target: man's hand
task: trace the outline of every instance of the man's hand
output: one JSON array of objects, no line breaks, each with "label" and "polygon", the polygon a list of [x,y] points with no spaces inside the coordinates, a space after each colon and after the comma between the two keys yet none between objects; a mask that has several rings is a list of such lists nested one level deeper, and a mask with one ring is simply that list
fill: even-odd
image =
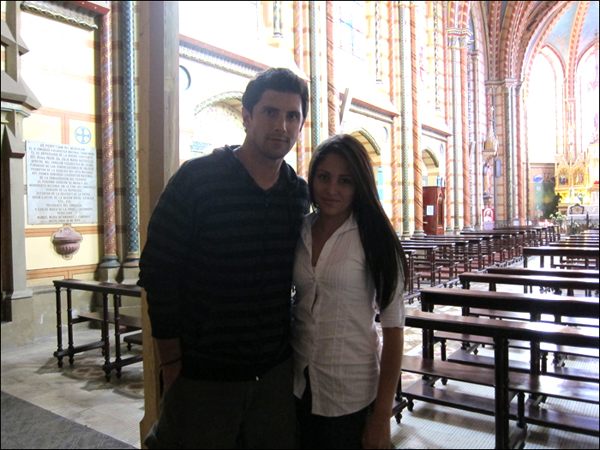
[{"label": "man's hand", "polygon": [[181,359],[179,361],[166,365],[161,368],[162,369],[163,387],[163,392],[166,392],[170,387],[178,376],[181,370]]}]

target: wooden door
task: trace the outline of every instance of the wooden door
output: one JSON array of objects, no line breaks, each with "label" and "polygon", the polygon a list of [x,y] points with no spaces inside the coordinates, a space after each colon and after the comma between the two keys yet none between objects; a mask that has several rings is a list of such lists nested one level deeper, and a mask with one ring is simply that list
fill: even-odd
[{"label": "wooden door", "polygon": [[423,226],[425,234],[430,235],[444,235],[444,188],[437,186],[425,186],[423,189]]}]

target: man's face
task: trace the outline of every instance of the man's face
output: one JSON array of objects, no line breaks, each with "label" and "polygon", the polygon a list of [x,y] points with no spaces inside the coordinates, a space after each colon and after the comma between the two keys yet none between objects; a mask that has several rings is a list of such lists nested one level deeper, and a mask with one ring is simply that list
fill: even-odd
[{"label": "man's face", "polygon": [[252,114],[243,107],[242,112],[243,119],[247,134],[244,144],[265,158],[272,160],[283,159],[295,144],[304,122],[304,118],[302,114],[302,101],[300,95],[292,93],[284,93],[268,89],[263,94],[260,100],[254,107]]}]

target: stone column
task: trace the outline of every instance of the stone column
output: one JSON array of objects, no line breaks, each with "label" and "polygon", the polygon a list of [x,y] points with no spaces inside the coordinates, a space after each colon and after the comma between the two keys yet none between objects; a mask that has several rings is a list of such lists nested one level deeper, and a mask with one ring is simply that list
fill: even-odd
[{"label": "stone column", "polygon": [[1,150],[1,180],[2,186],[1,219],[1,243],[2,261],[1,274],[2,296],[2,321],[13,321],[12,300],[26,299],[33,295],[27,284],[26,269],[25,235],[26,215],[24,198],[25,192],[24,166],[25,146],[23,140],[23,120],[42,105],[21,78],[20,56],[29,52],[21,37],[20,8],[21,2],[6,2],[5,21],[2,28],[2,42],[4,50],[5,67],[2,73],[1,96],[2,111],[1,118],[2,124],[0,140]]}]

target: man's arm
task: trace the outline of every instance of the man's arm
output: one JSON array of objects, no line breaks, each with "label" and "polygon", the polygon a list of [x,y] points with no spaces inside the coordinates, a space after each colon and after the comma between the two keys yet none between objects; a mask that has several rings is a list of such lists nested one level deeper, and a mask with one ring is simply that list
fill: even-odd
[{"label": "man's arm", "polygon": [[181,344],[180,339],[176,338],[174,339],[155,339],[158,349],[163,380],[163,392],[166,392],[178,376],[181,369],[182,357]]}]

